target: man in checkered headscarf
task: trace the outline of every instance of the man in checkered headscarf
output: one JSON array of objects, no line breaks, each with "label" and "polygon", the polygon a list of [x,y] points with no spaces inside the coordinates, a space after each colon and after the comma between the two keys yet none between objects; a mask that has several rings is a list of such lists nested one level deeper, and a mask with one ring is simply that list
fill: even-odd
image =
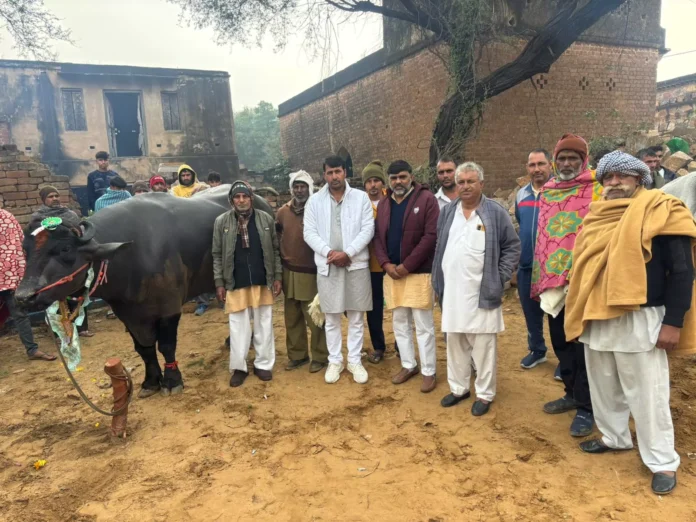
[{"label": "man in checkered headscarf", "polygon": [[567,295],[564,326],[567,339],[575,339],[584,344],[585,361],[595,421],[602,436],[581,442],[580,447],[584,452],[595,454],[631,449],[634,445],[629,426],[629,414],[633,416],[639,452],[644,463],[653,474],[652,489],[658,495],[669,494],[676,486],[680,458],[674,447],[674,431],[670,410],[670,380],[668,352],[684,355],[696,354],[696,311],[693,261],[696,256],[696,228],[692,214],[683,202],[658,190],[648,190],[653,181],[646,163],[619,151],[606,155],[599,163],[596,176],[603,186],[603,199],[591,204],[573,249],[573,270]]},{"label": "man in checkered headscarf", "polygon": [[[642,161],[627,153],[618,150],[605,155],[599,162],[596,173],[597,182],[603,183],[603,178],[610,173],[616,173],[639,178],[639,184],[645,187],[649,187],[652,183],[652,178],[649,167]],[[618,190],[622,190],[622,195],[625,188],[623,184],[618,187],[605,187],[604,199],[615,199],[618,197],[629,197],[625,195],[616,196]],[[615,197],[610,196],[613,191]]]}]

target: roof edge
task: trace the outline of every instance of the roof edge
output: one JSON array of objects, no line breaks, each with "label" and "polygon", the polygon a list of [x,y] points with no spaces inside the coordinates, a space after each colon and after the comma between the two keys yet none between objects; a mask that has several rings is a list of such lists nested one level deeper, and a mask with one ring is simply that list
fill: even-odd
[{"label": "roof edge", "polygon": [[[278,116],[283,117],[327,96],[382,69],[386,68],[411,56],[436,43],[437,39],[433,38],[419,42],[405,49],[388,55],[383,48],[367,56],[287,100],[279,104]],[[626,39],[620,43],[606,38],[590,36],[586,37],[582,36],[576,43],[594,45],[603,45],[617,47],[627,47],[643,49],[661,51],[664,47],[656,43],[639,42]]]},{"label": "roof edge", "polygon": [[212,76],[229,78],[230,74],[226,71],[167,68],[135,66],[127,65],[108,65],[65,62],[56,62],[21,60],[8,60],[0,59],[0,68],[28,68],[54,70],[64,74],[80,74],[87,75],[91,74],[108,75],[153,76]]},{"label": "roof edge", "polygon": [[696,73],[693,74],[677,77],[659,82],[657,82],[657,89],[658,91],[691,83],[696,83]]}]

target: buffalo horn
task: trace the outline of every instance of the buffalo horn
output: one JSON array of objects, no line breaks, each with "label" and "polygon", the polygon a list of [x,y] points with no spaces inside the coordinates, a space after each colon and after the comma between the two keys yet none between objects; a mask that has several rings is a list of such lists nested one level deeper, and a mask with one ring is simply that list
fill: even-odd
[{"label": "buffalo horn", "polygon": [[87,243],[92,240],[96,232],[96,228],[93,224],[88,221],[82,221],[80,224],[83,230],[82,236],[78,239],[80,243]]}]

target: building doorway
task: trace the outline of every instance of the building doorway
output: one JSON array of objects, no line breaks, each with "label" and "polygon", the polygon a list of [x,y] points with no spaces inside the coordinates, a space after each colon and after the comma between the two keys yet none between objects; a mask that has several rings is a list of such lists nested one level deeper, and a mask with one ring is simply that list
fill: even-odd
[{"label": "building doorway", "polygon": [[141,105],[141,96],[139,92],[104,92],[107,122],[107,130],[111,155],[115,157],[136,157],[146,155],[145,148],[145,136]]}]

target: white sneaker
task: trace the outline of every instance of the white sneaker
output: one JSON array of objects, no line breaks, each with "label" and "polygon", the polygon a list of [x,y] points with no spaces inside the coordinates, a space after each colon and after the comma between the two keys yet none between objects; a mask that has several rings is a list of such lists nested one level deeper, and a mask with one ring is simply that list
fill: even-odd
[{"label": "white sneaker", "polygon": [[329,363],[329,364],[325,373],[325,382],[329,384],[335,383],[339,380],[341,372],[345,369],[343,363]]},{"label": "white sneaker", "polygon": [[368,374],[366,370],[363,366],[361,362],[354,364],[349,363],[348,368],[349,372],[353,374],[354,381],[359,384],[365,384],[368,380]]}]

